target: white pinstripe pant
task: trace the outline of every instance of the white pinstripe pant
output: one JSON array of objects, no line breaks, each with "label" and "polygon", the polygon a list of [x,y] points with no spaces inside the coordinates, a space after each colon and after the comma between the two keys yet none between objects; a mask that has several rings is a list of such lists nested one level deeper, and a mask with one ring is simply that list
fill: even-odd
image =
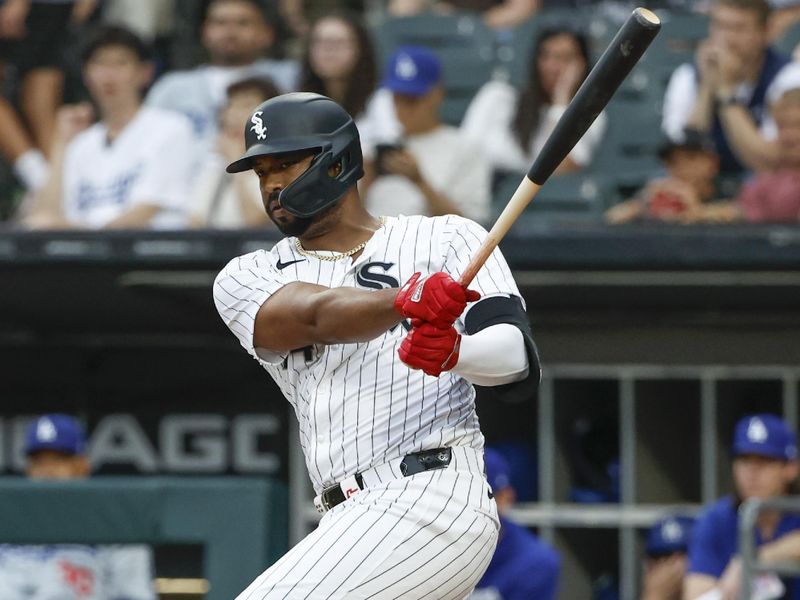
[{"label": "white pinstripe pant", "polygon": [[365,489],[325,514],[318,528],[255,580],[236,600],[243,600],[402,599],[461,600],[467,597],[486,569],[495,549],[499,526],[494,499],[489,498],[489,487],[484,477],[482,451],[454,447],[452,463],[446,468],[404,477],[399,474],[396,460],[364,475]]}]

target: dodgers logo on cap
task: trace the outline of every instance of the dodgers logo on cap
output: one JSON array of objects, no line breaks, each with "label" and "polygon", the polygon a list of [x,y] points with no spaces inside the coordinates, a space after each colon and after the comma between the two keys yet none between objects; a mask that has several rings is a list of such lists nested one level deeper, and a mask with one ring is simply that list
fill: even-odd
[{"label": "dodgers logo on cap", "polygon": [[796,435],[789,425],[778,416],[773,414],[765,413],[743,417],[737,424],[735,430],[732,450],[734,456],[756,455],[779,460],[794,460],[797,455],[797,446]]},{"label": "dodgers logo on cap", "polygon": [[648,532],[646,542],[645,551],[649,556],[654,557],[669,555],[678,552],[687,552],[695,519],[687,516],[670,516],[654,524]]},{"label": "dodgers logo on cap", "polygon": [[57,436],[57,432],[55,426],[49,417],[46,416],[39,419],[40,420],[36,423],[35,436],[36,440],[40,442],[51,442],[55,440]]},{"label": "dodgers logo on cap", "polygon": [[86,437],[82,426],[75,418],[68,415],[57,413],[51,413],[40,417],[31,422],[26,431],[25,446],[25,453],[29,455],[41,451],[53,451],[76,455],[81,454],[86,450]]},{"label": "dodgers logo on cap", "polygon": [[767,428],[766,427],[761,419],[757,417],[753,417],[748,425],[746,434],[749,441],[756,443],[763,443],[767,440],[768,436]]},{"label": "dodgers logo on cap", "polygon": [[683,530],[678,522],[673,519],[669,519],[663,523],[661,527],[661,535],[664,540],[674,543],[680,541],[684,536]]},{"label": "dodgers logo on cap", "polygon": [[399,54],[395,67],[395,73],[398,78],[406,80],[410,80],[417,76],[418,71],[416,65],[411,57],[406,54]]},{"label": "dodgers logo on cap", "polygon": [[416,46],[403,46],[394,52],[388,60],[382,85],[391,91],[395,93],[418,97],[426,94],[442,81],[441,63],[436,54],[427,48]]}]

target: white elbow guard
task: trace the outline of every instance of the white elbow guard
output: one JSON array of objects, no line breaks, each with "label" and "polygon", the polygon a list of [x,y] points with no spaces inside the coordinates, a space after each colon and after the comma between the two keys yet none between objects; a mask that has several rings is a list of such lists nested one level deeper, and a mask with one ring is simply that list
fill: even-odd
[{"label": "white elbow guard", "polygon": [[511,383],[524,379],[528,375],[529,365],[522,332],[515,326],[504,322],[486,328],[473,335],[462,336],[458,362],[452,370],[474,384],[484,386],[493,386]]}]

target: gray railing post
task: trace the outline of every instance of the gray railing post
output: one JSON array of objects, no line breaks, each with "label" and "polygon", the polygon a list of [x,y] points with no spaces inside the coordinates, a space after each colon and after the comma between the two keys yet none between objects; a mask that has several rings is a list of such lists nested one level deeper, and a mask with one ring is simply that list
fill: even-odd
[{"label": "gray railing post", "polygon": [[756,554],[755,529],[759,514],[764,510],[774,510],[784,513],[800,513],[800,496],[790,496],[768,499],[769,500],[751,499],[743,502],[739,509],[738,516],[738,548],[742,563],[742,582],[740,596],[742,600],[750,600],[752,585],[757,573],[767,571],[783,576],[792,576],[797,577],[800,573],[800,565],[792,563],[765,564],[758,561]]},{"label": "gray railing post", "polygon": [[751,499],[744,502],[739,508],[738,531],[738,544],[742,565],[742,581],[740,593],[741,600],[749,600],[756,568],[755,543],[755,528],[757,519],[763,505],[763,501],[756,499]]}]

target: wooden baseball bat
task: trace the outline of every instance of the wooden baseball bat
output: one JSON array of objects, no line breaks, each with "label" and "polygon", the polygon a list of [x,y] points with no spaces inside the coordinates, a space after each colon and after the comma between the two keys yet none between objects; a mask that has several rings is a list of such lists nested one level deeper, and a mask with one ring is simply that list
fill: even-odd
[{"label": "wooden baseball bat", "polygon": [[646,50],[660,29],[660,19],[648,9],[636,8],[621,28],[580,87],[537,157],[528,173],[523,179],[489,232],[487,237],[462,274],[460,282],[465,288],[469,285],[485,262],[519,216],[536,195],[542,186],[589,128]]}]

